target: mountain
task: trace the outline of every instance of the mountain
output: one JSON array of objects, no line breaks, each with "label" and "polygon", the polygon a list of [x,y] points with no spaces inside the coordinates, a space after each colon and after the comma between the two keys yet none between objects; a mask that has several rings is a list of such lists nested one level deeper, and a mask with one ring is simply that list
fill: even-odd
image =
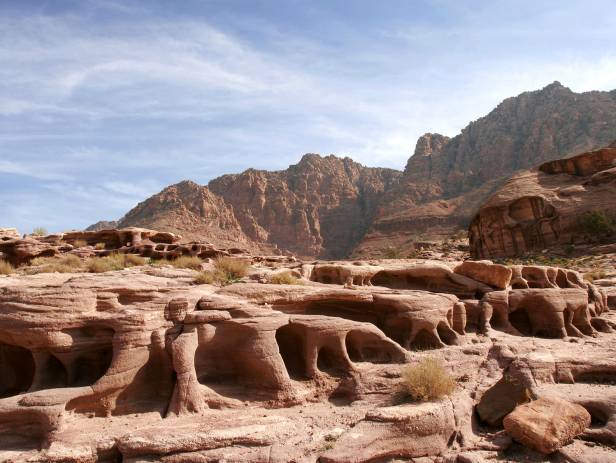
[{"label": "mountain", "polygon": [[324,157],[314,154],[305,154],[299,163],[281,171],[272,172],[250,169],[238,175],[225,175],[210,182],[207,187],[187,181],[169,187],[140,204],[119,221],[119,226],[140,226],[178,233],[189,239],[206,239],[217,244],[236,244],[254,248],[264,244],[266,248],[278,248],[303,256],[342,257],[347,255],[359,241],[372,221],[381,196],[399,180],[401,172],[389,169],[367,168],[348,158],[341,159],[332,155]]},{"label": "mountain", "polygon": [[227,245],[233,243],[251,248],[280,249],[301,255],[325,258],[378,255],[388,247],[410,248],[413,242],[446,238],[467,228],[480,206],[515,173],[543,162],[562,158],[608,145],[616,136],[616,91],[575,93],[557,81],[540,90],[524,93],[505,100],[487,115],[471,123],[453,138],[429,133],[420,138],[403,172],[387,169],[365,167],[349,158],[305,154],[299,163],[284,170],[273,172],[251,169],[240,174],[226,175],[213,180],[206,187],[187,181],[169,187],[138,205],[119,221],[120,226],[141,226],[179,233],[189,239],[199,239]]},{"label": "mountain", "polygon": [[541,90],[523,93],[518,96],[506,99],[487,115],[471,123],[458,135],[450,139],[438,134],[425,134],[419,139],[413,156],[409,159],[400,182],[387,195],[375,220],[357,249],[355,254],[371,254],[388,245],[404,247],[414,240],[429,238],[446,238],[459,230],[466,230],[472,218],[482,204],[516,172],[550,160],[558,159],[605,146],[616,137],[616,91],[576,93],[555,81]]}]

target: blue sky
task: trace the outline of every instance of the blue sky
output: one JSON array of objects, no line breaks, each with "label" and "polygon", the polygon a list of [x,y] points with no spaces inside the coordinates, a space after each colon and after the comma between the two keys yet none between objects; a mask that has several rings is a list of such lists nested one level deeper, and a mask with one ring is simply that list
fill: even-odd
[{"label": "blue sky", "polygon": [[2,0],[0,4],[0,226],[16,226],[24,233],[39,225],[51,231],[80,228],[102,219],[117,219],[134,205],[165,186],[187,178],[202,183],[224,173],[240,172],[248,168],[280,169],[297,162],[304,152],[347,155],[367,165],[403,168],[421,134],[434,131],[453,136],[470,121],[485,114],[506,97],[542,87],[557,79],[576,91],[616,89],[616,2],[610,1],[357,1],[321,0],[242,1]]}]

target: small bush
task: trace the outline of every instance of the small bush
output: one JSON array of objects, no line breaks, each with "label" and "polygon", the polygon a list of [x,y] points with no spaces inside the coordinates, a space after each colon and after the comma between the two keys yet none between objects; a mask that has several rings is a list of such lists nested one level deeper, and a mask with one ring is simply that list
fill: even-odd
[{"label": "small bush", "polygon": [[117,253],[108,256],[100,257],[95,257],[88,260],[86,268],[88,272],[93,273],[102,273],[110,271],[121,270],[130,265],[126,262],[126,255]]},{"label": "small bush", "polygon": [[201,259],[195,256],[181,256],[177,258],[168,262],[170,264],[174,267],[179,268],[186,268],[196,270],[200,270],[203,263]]},{"label": "small bush", "polygon": [[79,248],[86,247],[88,244],[86,240],[75,240],[73,243],[73,247],[75,248]]},{"label": "small bush", "polygon": [[301,280],[292,275],[292,273],[288,271],[282,272],[268,276],[267,281],[272,284],[295,285],[302,285],[303,283]]},{"label": "small bush", "polygon": [[60,257],[39,257],[32,260],[30,265],[38,268],[28,270],[28,273],[34,274],[39,273],[72,273],[81,271],[83,262],[78,256],[70,254]]},{"label": "small bush", "polygon": [[580,225],[584,232],[590,235],[594,238],[604,238],[613,234],[616,232],[616,226],[612,218],[609,217],[604,211],[598,210],[589,211],[580,217]]},{"label": "small bush", "polygon": [[104,242],[98,242],[100,243],[96,243],[94,247],[95,250],[104,250],[106,246]]},{"label": "small bush", "polygon": [[244,277],[248,273],[249,264],[245,261],[228,257],[219,257],[214,260],[214,267],[217,272],[223,273],[227,282],[234,282]]},{"label": "small bush", "polygon": [[401,373],[403,380],[402,386],[411,399],[417,401],[428,401],[442,398],[452,393],[455,388],[456,383],[446,370],[441,361],[432,357],[423,360],[417,365],[405,367]]},{"label": "small bush", "polygon": [[9,262],[2,260],[0,260],[0,274],[3,275],[9,275],[15,272],[14,268],[13,267]]},{"label": "small bush", "polygon": [[212,284],[221,283],[221,282],[215,273],[216,272],[208,271],[203,271],[205,272],[201,272],[195,277],[194,282],[196,284]]},{"label": "small bush", "polygon": [[48,235],[48,234],[47,230],[43,227],[35,227],[32,232],[32,235],[39,236],[43,236]]},{"label": "small bush", "polygon": [[139,255],[133,254],[128,254],[124,255],[124,263],[126,267],[138,266],[142,266],[146,264],[146,259]]}]

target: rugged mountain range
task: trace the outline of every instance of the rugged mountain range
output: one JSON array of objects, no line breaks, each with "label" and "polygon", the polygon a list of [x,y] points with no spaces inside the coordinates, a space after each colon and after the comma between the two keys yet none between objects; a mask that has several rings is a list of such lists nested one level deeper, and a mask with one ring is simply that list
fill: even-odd
[{"label": "rugged mountain range", "polygon": [[276,248],[301,255],[329,258],[378,254],[388,247],[409,248],[414,241],[444,238],[467,227],[480,206],[515,173],[543,162],[562,158],[608,145],[616,136],[616,91],[576,93],[556,82],[540,90],[524,93],[504,101],[487,115],[471,123],[452,139],[436,133],[421,136],[403,172],[362,166],[349,158],[308,154],[286,170],[272,172],[250,169],[240,174],[222,176],[203,186],[187,181],[169,187],[138,205],[119,221],[120,226],[143,226],[180,233],[189,239],[197,237],[226,245],[233,243],[251,248]]}]

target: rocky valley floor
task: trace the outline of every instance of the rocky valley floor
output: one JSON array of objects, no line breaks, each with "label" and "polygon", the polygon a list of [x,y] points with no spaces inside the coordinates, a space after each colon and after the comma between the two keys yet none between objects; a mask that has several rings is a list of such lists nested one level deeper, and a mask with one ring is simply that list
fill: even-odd
[{"label": "rocky valley floor", "polygon": [[[50,260],[73,254],[87,264],[94,254],[130,253],[147,257],[140,265],[96,273],[95,266],[50,272],[26,263],[0,281],[0,462],[371,462],[402,461],[454,463],[483,462],[616,462],[616,341],[613,282],[616,272],[605,264],[595,286],[574,270],[551,266],[427,260],[318,261],[304,262],[281,256],[249,256],[238,250],[218,250],[207,246],[163,244],[173,238],[143,229],[126,230],[46,239],[4,241],[3,254],[16,262],[28,253],[42,252]],[[439,399],[415,402],[408,395],[404,370],[428,359],[437,359],[456,384],[451,393]],[[244,266],[244,274],[222,280],[216,274],[221,257]],[[200,262],[195,269],[174,267],[179,250]],[[155,251],[167,260],[148,260]],[[86,244],[106,241],[106,247]]]}]

